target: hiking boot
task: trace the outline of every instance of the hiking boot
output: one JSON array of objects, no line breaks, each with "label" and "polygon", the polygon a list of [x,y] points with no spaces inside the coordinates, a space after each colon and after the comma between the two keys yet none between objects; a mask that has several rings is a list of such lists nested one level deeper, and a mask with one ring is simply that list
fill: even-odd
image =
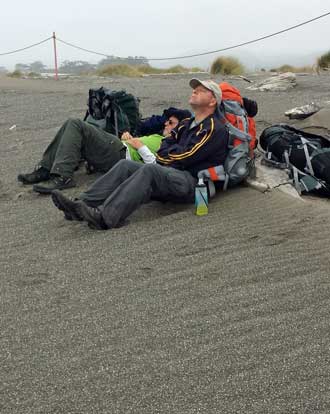
[{"label": "hiking boot", "polygon": [[87,221],[89,227],[93,229],[100,230],[107,230],[108,228],[105,223],[102,216],[101,212],[98,208],[90,207],[85,203],[83,201],[79,201],[77,206],[77,210],[80,215],[83,219],[83,220]]},{"label": "hiking boot", "polygon": [[72,221],[73,220],[77,221],[81,221],[84,219],[83,218],[77,210],[77,205],[79,205],[79,201],[77,200],[73,200],[65,196],[62,192],[58,190],[54,190],[51,194],[52,200],[55,206],[60,210],[64,212],[64,215],[65,219]]},{"label": "hiking boot", "polygon": [[33,172],[31,173],[24,174],[20,174],[17,176],[17,180],[24,184],[35,184],[40,182],[49,180],[50,176],[50,171],[45,168],[41,166],[37,166]]},{"label": "hiking boot", "polygon": [[54,175],[53,175],[50,180],[46,182],[43,184],[37,184],[33,185],[33,191],[44,194],[49,194],[53,191],[56,190],[61,190],[71,188],[76,186],[76,184],[73,179],[74,178],[69,177],[65,177]]}]

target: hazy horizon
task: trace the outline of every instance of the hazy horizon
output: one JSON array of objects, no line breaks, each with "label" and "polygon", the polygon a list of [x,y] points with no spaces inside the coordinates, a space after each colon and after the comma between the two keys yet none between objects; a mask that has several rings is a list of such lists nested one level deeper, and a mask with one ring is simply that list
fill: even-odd
[{"label": "hazy horizon", "polygon": [[[7,3],[2,6],[2,23],[0,29],[1,42],[0,53],[4,53],[30,45],[51,36],[54,30],[59,38],[87,49],[121,57],[134,56],[145,56],[149,59],[153,58],[184,55],[214,50],[251,40],[289,27],[327,12],[326,5],[320,0],[303,4],[299,1],[270,0],[263,3],[250,2],[247,7],[243,0],[238,0],[229,6],[222,0],[204,0],[203,4],[196,0],[190,0],[188,8],[185,3],[178,4],[173,0],[169,0],[165,3],[155,0],[142,0],[138,3],[123,0],[115,7],[104,0],[98,0],[97,8],[89,5],[81,7],[80,2],[59,0],[54,5],[46,4],[40,0],[32,0],[27,4],[18,5]],[[297,65],[314,64],[316,57],[330,49],[330,16],[319,20],[286,33],[257,43],[221,53],[221,55],[238,57],[250,70],[286,63]],[[39,60],[49,67],[54,67],[53,49],[52,40],[43,44],[22,52],[0,57],[0,65],[12,70],[16,63],[30,63]],[[66,60],[82,60],[97,64],[103,57],[77,50],[57,42],[59,65]],[[213,54],[202,57],[179,60],[149,62],[154,66],[167,67],[176,64],[206,67],[220,54]]]}]

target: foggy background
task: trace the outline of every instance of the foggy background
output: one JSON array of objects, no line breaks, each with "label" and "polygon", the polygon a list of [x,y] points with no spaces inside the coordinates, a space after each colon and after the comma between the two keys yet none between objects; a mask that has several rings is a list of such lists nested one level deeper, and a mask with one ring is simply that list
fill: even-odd
[{"label": "foggy background", "polygon": [[[6,2],[1,6],[0,53],[4,53],[36,43],[51,36],[54,30],[57,37],[87,49],[91,49],[105,54],[123,57],[132,56],[144,56],[150,59],[198,53],[218,49],[257,38],[289,27],[330,11],[330,2],[318,0],[311,1],[291,0],[246,1],[238,0],[231,2],[220,0],[191,0],[187,2],[171,0],[164,1],[154,0],[127,1],[100,0],[86,4],[80,1],[58,0],[54,2],[47,2],[43,0],[32,0],[26,3]],[[218,55],[236,56],[250,70],[268,68],[286,63],[296,65],[314,64],[316,57],[330,49],[330,15],[297,29],[257,43],[221,53],[175,61],[150,62],[151,66],[166,67],[177,64],[207,68]],[[54,67],[52,40],[23,52],[0,57],[0,65],[12,70],[16,63],[30,63],[39,59],[49,67]],[[92,63],[98,63],[103,57],[74,49],[57,42],[59,65],[66,60],[83,60]]]}]

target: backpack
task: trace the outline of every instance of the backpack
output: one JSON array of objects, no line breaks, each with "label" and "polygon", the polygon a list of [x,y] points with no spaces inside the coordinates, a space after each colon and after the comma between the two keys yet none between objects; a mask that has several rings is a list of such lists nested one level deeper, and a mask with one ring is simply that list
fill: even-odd
[{"label": "backpack", "polygon": [[137,134],[139,137],[148,135],[157,134],[162,135],[165,125],[166,121],[172,116],[176,117],[180,122],[182,119],[182,117],[191,117],[191,112],[187,110],[183,110],[178,108],[172,107],[163,110],[162,115],[153,115],[149,117],[142,119],[141,120],[138,127]]},{"label": "backpack", "polygon": [[150,135],[155,134],[162,134],[166,120],[167,118],[163,115],[152,115],[152,116],[142,119],[141,120],[137,129],[137,136],[141,137],[142,136]]},{"label": "backpack", "polygon": [[[253,116],[257,114],[258,108],[256,102],[246,98],[243,99],[238,89],[226,82],[221,82],[220,86],[222,93],[222,101],[218,109],[219,114],[226,126],[229,132],[228,153],[224,165],[221,165],[200,171],[198,177],[208,181],[209,194],[213,197],[215,190],[214,181],[218,181],[223,182],[223,190],[238,184],[248,177],[254,167],[254,160],[255,156],[254,151],[257,145],[255,120],[254,122]],[[249,114],[244,104],[249,105]]]},{"label": "backpack", "polygon": [[233,142],[230,144],[235,147],[241,144],[243,140],[238,136],[234,136],[237,132],[230,127],[233,126],[241,131],[248,134],[250,136],[249,147],[251,151],[251,157],[254,157],[254,151],[257,145],[256,134],[256,126],[253,117],[257,114],[258,110],[256,101],[251,100],[247,98],[243,98],[239,90],[230,84],[225,82],[219,84],[222,92],[222,104],[225,117],[229,123],[229,129],[232,130]]},{"label": "backpack", "polygon": [[263,131],[260,137],[260,146],[264,150],[263,163],[280,168],[287,169],[295,187],[299,194],[306,192],[318,192],[324,195],[330,195],[330,141],[319,135],[308,133],[285,124],[278,124],[267,128]]},{"label": "backpack", "polygon": [[91,124],[99,127],[119,137],[123,132],[128,131],[135,136],[141,117],[139,107],[140,100],[131,94],[126,92],[125,90],[115,91],[102,87],[98,89],[90,89],[87,102],[88,108],[84,120]]}]

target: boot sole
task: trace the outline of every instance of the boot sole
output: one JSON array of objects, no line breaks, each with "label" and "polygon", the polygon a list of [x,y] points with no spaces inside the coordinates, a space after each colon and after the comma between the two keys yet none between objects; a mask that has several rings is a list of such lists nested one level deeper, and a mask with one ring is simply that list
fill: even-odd
[{"label": "boot sole", "polygon": [[18,176],[17,179],[19,182],[25,185],[31,185],[38,184],[42,182],[45,182],[49,179],[37,180],[31,181],[27,180],[23,177],[22,176]]},{"label": "boot sole", "polygon": [[33,191],[42,194],[51,194],[53,191],[58,190],[63,190],[76,187],[76,183],[73,182],[69,184],[61,187],[53,188],[48,188],[36,185],[33,186]]}]

